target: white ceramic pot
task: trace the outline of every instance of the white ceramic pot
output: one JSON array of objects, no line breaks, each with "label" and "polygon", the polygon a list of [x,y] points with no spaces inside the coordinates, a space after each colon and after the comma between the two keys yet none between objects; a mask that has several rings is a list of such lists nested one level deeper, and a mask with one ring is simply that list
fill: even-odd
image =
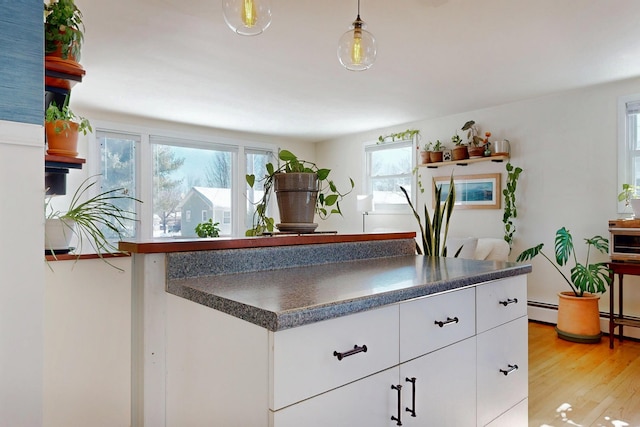
[{"label": "white ceramic pot", "polygon": [[75,233],[75,228],[76,224],[75,221],[66,219],[57,219],[47,219],[45,226],[45,251],[62,251],[69,250],[72,237]]},{"label": "white ceramic pot", "polygon": [[633,211],[634,213],[634,217],[636,218],[640,218],[640,199],[630,199],[630,203]]}]

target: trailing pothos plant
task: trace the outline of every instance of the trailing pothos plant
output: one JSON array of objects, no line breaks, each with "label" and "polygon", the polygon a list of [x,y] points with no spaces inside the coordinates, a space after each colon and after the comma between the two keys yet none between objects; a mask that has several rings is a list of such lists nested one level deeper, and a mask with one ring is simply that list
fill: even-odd
[{"label": "trailing pothos plant", "polygon": [[[400,189],[404,194],[418,224],[420,229],[423,251],[416,243],[417,253],[431,256],[447,256],[447,250],[446,243],[451,215],[452,215],[455,203],[455,189],[454,180],[452,174],[449,186],[449,191],[443,203],[442,200],[442,186],[437,186],[433,180],[433,189],[435,196],[435,205],[433,215],[430,215],[426,204],[424,207],[424,227],[422,224],[422,220],[414,207],[406,190],[401,185]],[[462,246],[455,255],[456,257],[462,248]]]},{"label": "trailing pothos plant", "polygon": [[378,138],[378,144],[391,141],[392,142],[396,141],[396,140],[400,141],[413,139],[415,136],[418,140],[420,137],[420,130],[414,129],[408,129],[402,132],[394,133],[387,135],[380,135]]},{"label": "trailing pothos plant", "polygon": [[503,221],[504,225],[504,240],[508,243],[510,248],[513,243],[513,239],[516,229],[513,219],[517,218],[516,193],[517,185],[520,174],[524,171],[519,167],[514,167],[509,161],[506,165],[507,176],[506,187],[503,191],[504,201]]},{"label": "trailing pothos plant", "polygon": [[[549,261],[560,274],[577,297],[582,297],[585,292],[590,293],[604,293],[607,289],[605,285],[611,285],[610,271],[606,262],[589,263],[591,247],[604,254],[608,253],[608,239],[598,235],[591,238],[584,238],[587,248],[587,253],[584,265],[578,262],[574,247],[572,236],[566,228],[563,227],[556,231],[555,242],[555,262],[542,251],[544,244],[539,244],[531,248],[524,250],[517,258],[518,262],[526,261],[534,258],[539,254]],[[569,257],[573,257],[574,265],[570,271],[570,281],[567,275],[559,267],[568,264]]]},{"label": "trailing pothos plant", "polygon": [[263,195],[256,204],[256,209],[253,216],[252,228],[246,231],[245,236],[254,236],[274,231],[275,222],[273,218],[268,216],[267,212],[274,185],[275,176],[280,173],[315,173],[318,179],[319,187],[315,210],[321,219],[325,219],[334,214],[342,215],[340,204],[344,197],[352,191],[355,185],[353,179],[349,178],[350,182],[350,189],[345,192],[339,191],[334,182],[329,177],[331,170],[326,168],[319,168],[315,163],[299,159],[291,152],[287,150],[280,150],[278,156],[283,163],[277,168],[271,163],[266,163],[266,175],[257,181],[254,174],[246,174],[246,181],[252,189],[256,183],[262,183]]}]

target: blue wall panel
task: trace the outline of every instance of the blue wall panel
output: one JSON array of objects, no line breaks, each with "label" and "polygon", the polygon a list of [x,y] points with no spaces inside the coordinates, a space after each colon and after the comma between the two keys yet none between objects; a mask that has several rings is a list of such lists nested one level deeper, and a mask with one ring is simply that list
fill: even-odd
[{"label": "blue wall panel", "polygon": [[44,43],[43,20],[43,3],[39,0],[0,0],[0,120],[20,122],[35,124],[42,124],[44,115]]}]

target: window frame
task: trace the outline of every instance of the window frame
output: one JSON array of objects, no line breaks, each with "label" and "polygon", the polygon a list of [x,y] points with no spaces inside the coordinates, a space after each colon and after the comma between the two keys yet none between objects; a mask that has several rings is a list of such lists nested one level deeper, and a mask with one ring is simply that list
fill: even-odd
[{"label": "window frame", "polygon": [[[372,186],[371,165],[371,158],[370,153],[383,150],[404,147],[406,146],[411,147],[411,156],[409,168],[409,177],[411,181],[411,189],[410,196],[413,203],[416,203],[417,197],[417,178],[415,177],[417,164],[417,139],[415,138],[386,142],[365,142],[363,145],[363,194],[373,194]],[[367,214],[391,215],[396,214],[406,215],[412,213],[408,204],[390,205],[392,204],[376,204],[374,198],[373,203],[375,209]]]},{"label": "window frame", "polygon": [[[640,150],[633,150],[631,148],[630,135],[630,131],[628,119],[628,104],[636,104],[640,111],[640,93],[622,96],[618,98],[617,114],[618,118],[618,178],[616,195],[622,192],[622,184],[629,184],[636,185],[633,183],[634,169],[634,159],[640,159]],[[617,214],[629,214],[629,208],[624,206],[624,201],[617,201]],[[637,173],[636,179],[640,179],[640,169]],[[635,151],[635,155],[630,152]]]},{"label": "window frame", "polygon": [[[279,147],[275,144],[217,135],[216,133],[176,132],[164,129],[98,120],[92,120],[94,132],[88,136],[88,171],[90,175],[101,175],[100,152],[100,146],[97,135],[98,131],[106,133],[136,136],[141,139],[135,146],[135,189],[137,197],[144,202],[137,205],[137,216],[139,220],[135,235],[140,239],[153,239],[153,190],[152,186],[153,162],[153,143],[160,141],[165,144],[169,141],[175,140],[187,143],[187,147],[194,148],[213,149],[217,146],[226,148],[233,153],[234,172],[232,179],[232,224],[231,237],[237,237],[244,236],[244,207],[246,203],[245,184],[246,167],[245,163],[246,157],[245,152],[257,151],[273,153],[276,158]],[[178,146],[185,146],[181,144],[174,144]]]}]

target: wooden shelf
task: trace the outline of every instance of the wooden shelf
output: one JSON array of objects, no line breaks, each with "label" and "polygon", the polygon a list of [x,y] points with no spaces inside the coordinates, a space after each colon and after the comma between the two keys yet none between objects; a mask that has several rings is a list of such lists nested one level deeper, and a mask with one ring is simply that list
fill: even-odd
[{"label": "wooden shelf", "polygon": [[509,155],[493,155],[489,157],[483,157],[451,161],[431,163],[419,164],[418,167],[437,168],[443,166],[457,165],[460,166],[466,166],[473,163],[485,162],[489,161],[496,162],[502,162],[509,159]]},{"label": "wooden shelf", "polygon": [[66,194],[66,177],[70,169],[82,169],[83,165],[87,160],[80,158],[52,155],[47,154],[45,157],[45,186],[47,195],[62,195]]}]

